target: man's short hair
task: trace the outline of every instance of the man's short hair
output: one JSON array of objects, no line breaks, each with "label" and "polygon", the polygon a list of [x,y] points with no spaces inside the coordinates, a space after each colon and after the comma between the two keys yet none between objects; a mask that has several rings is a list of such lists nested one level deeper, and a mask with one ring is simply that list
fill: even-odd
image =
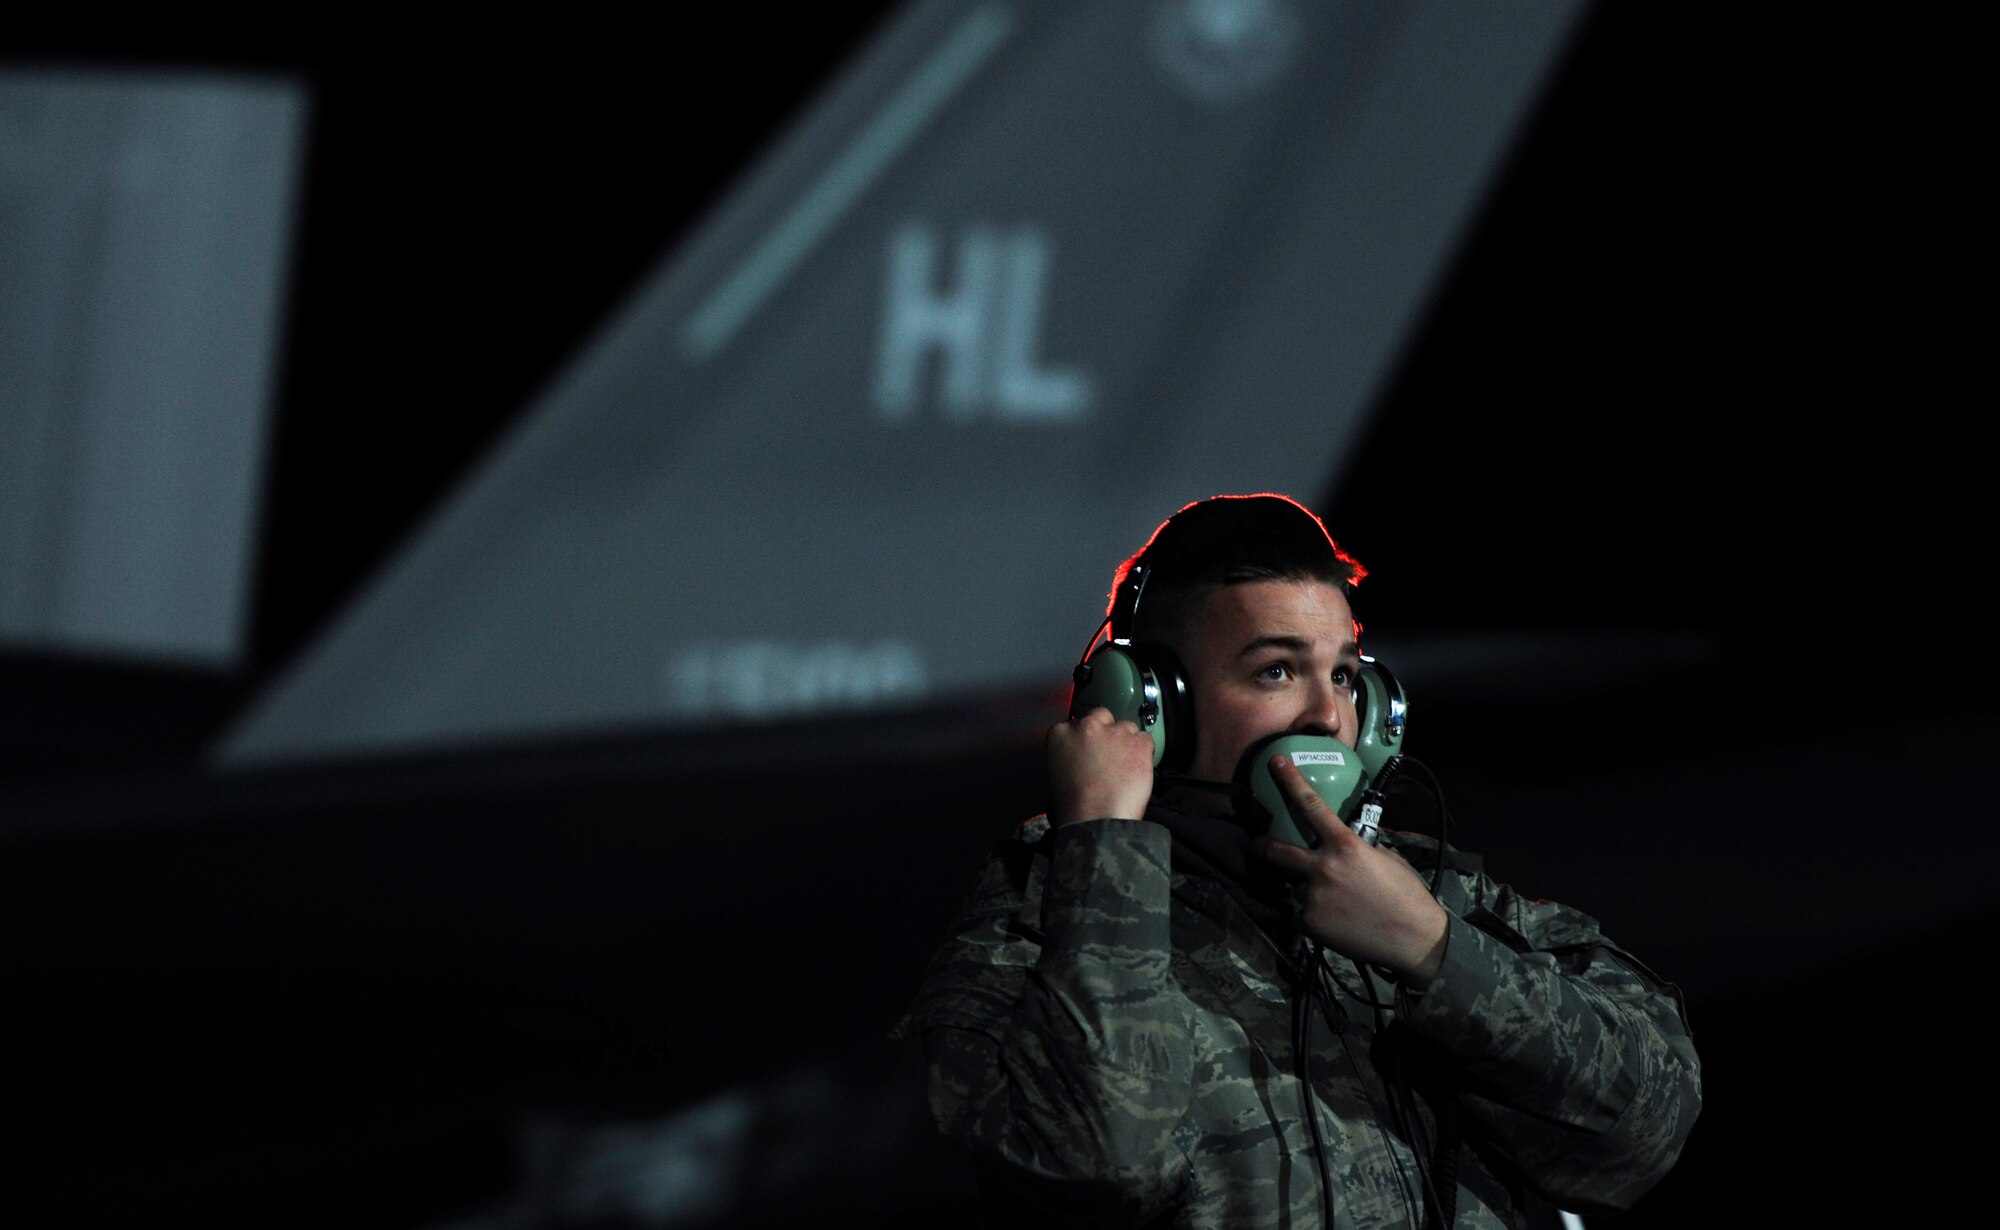
[{"label": "man's short hair", "polygon": [[1160,525],[1139,552],[1122,564],[1114,575],[1109,611],[1117,614],[1119,595],[1138,565],[1149,570],[1130,628],[1112,627],[1112,635],[1140,642],[1177,645],[1208,594],[1223,586],[1257,580],[1314,580],[1332,584],[1348,597],[1368,571],[1338,546],[1317,516],[1292,498],[1271,492],[1246,495],[1219,495],[1187,505]]}]

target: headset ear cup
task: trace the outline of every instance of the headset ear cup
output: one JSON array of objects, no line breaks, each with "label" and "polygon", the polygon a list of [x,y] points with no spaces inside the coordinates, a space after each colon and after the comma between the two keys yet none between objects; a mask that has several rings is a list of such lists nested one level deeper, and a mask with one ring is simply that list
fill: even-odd
[{"label": "headset ear cup", "polygon": [[1388,761],[1403,751],[1403,737],[1407,714],[1407,703],[1402,688],[1393,673],[1376,659],[1364,655],[1357,679],[1357,751],[1369,776],[1377,775]]},{"label": "headset ear cup", "polygon": [[1107,709],[1115,720],[1131,721],[1154,738],[1154,767],[1180,772],[1191,763],[1195,737],[1195,717],[1185,669],[1174,652],[1159,644],[1124,645],[1108,642],[1097,647],[1074,673],[1069,715],[1072,719],[1098,706]]},{"label": "headset ear cup", "polygon": [[1072,719],[1099,707],[1107,709],[1115,720],[1130,721],[1152,736],[1154,744],[1153,765],[1159,768],[1169,748],[1167,717],[1157,699],[1158,687],[1143,655],[1127,647],[1108,642],[1096,648],[1074,673],[1069,715]]},{"label": "headset ear cup", "polygon": [[1131,649],[1156,683],[1159,711],[1159,725],[1164,741],[1163,753],[1156,761],[1157,766],[1176,772],[1185,772],[1192,762],[1196,730],[1196,719],[1186,670],[1176,655],[1162,644],[1147,643]]}]

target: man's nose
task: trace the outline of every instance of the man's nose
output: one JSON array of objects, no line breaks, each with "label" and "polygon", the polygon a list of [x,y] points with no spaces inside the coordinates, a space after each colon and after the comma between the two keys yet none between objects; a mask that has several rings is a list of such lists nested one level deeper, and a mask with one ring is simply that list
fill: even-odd
[{"label": "man's nose", "polygon": [[1337,738],[1341,733],[1341,692],[1328,680],[1322,680],[1311,688],[1290,729],[1294,733],[1319,734]]}]

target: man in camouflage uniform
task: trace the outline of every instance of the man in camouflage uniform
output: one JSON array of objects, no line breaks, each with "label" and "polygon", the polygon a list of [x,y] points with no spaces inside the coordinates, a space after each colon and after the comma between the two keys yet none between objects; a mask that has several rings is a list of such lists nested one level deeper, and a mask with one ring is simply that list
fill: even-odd
[{"label": "man in camouflage uniform", "polygon": [[[1673,1165],[1699,1108],[1699,1068],[1677,996],[1573,909],[1520,896],[1453,850],[1439,875],[1437,842],[1387,829],[1378,848],[1356,837],[1283,759],[1270,767],[1312,849],[1255,835],[1233,815],[1229,794],[1186,784],[1240,779],[1245,749],[1275,732],[1327,734],[1354,746],[1357,648],[1347,595],[1363,571],[1333,544],[1316,518],[1282,496],[1206,500],[1176,514],[1119,576],[1143,561],[1151,572],[1134,627],[1113,633],[1165,645],[1185,664],[1196,737],[1184,776],[1154,779],[1151,737],[1099,708],[1053,728],[1047,745],[1052,806],[997,850],[928,971],[905,1027],[925,1039],[933,1111],[942,1130],[971,1150],[996,1224],[1184,1227],[1525,1226],[1542,1201],[1583,1214],[1627,1208]],[[1406,772],[1389,794],[1388,823],[1438,815],[1437,797]]]}]

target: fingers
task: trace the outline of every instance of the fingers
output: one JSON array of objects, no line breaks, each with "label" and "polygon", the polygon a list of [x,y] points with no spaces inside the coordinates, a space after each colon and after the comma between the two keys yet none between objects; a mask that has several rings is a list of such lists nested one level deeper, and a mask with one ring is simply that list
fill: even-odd
[{"label": "fingers", "polygon": [[1069,719],[1070,724],[1086,724],[1098,726],[1113,726],[1120,727],[1135,733],[1140,733],[1140,729],[1136,722],[1130,719],[1117,720],[1107,707],[1097,706]]},{"label": "fingers", "polygon": [[1296,766],[1284,755],[1273,756],[1270,763],[1273,778],[1287,802],[1294,817],[1310,833],[1318,837],[1322,845],[1354,836],[1329,803],[1314,790]]},{"label": "fingers", "polygon": [[1154,741],[1132,721],[1115,719],[1107,708],[1097,707],[1050,728],[1047,744],[1048,773],[1052,792],[1050,813],[1053,823],[1105,818],[1137,819],[1142,816],[1151,794]]},{"label": "fingers", "polygon": [[1254,839],[1252,851],[1284,874],[1294,879],[1302,879],[1310,874],[1315,868],[1317,857],[1314,852],[1289,842],[1267,837]]}]

